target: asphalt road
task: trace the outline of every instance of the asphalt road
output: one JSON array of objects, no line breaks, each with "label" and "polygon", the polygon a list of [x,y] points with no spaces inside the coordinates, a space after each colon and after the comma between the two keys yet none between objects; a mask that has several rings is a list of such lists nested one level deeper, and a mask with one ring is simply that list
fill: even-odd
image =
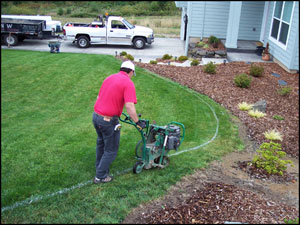
[{"label": "asphalt road", "polygon": [[[178,57],[184,54],[184,48],[185,42],[177,38],[155,38],[153,43],[150,45],[147,44],[145,48],[140,50],[134,48],[130,46],[110,45],[103,45],[95,44],[97,45],[92,45],[88,48],[79,48],[74,44],[70,41],[63,41],[60,48],[60,52],[84,53],[95,54],[99,54],[114,55],[118,54],[123,51],[127,52],[127,54],[131,54],[135,59],[134,61],[138,61],[141,60],[141,62],[147,63],[151,60],[155,60],[157,58],[162,58],[163,54],[167,54]],[[28,50],[39,51],[49,51],[50,53],[50,48],[48,46],[48,42],[57,39],[49,40],[45,40],[27,39],[15,46],[10,46],[10,49]],[[1,48],[6,49],[9,47],[2,45]]]}]

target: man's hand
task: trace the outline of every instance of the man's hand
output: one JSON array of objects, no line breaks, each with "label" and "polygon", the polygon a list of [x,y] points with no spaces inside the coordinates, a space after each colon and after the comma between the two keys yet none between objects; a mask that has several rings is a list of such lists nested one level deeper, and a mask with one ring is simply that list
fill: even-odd
[{"label": "man's hand", "polygon": [[138,120],[137,124],[136,122],[137,127],[140,131],[145,128],[146,128],[146,122],[141,120]]}]

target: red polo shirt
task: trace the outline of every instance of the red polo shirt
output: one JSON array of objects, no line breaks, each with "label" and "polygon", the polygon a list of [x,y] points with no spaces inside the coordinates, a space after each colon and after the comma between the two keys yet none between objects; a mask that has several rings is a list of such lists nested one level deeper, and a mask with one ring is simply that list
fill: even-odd
[{"label": "red polo shirt", "polygon": [[135,87],[133,82],[128,76],[126,72],[120,71],[119,73],[111,75],[104,80],[101,87],[96,101],[94,107],[94,111],[100,115],[109,116],[121,116],[124,106],[126,102],[132,102],[135,104],[137,103]]}]

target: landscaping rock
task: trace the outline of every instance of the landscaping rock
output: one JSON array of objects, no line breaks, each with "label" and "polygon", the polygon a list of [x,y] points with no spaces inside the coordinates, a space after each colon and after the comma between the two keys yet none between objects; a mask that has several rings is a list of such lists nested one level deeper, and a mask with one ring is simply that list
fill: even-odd
[{"label": "landscaping rock", "polygon": [[214,52],[216,53],[215,54],[222,56],[226,56],[228,54],[223,50],[218,50]]},{"label": "landscaping rock", "polygon": [[206,57],[213,57],[215,54],[215,52],[213,51],[208,51],[206,55]]},{"label": "landscaping rock", "polygon": [[257,110],[264,113],[266,112],[267,102],[265,100],[261,100],[257,102],[253,105],[253,110]]},{"label": "landscaping rock", "polygon": [[201,57],[206,55],[207,53],[207,51],[203,50],[198,50],[196,53],[196,55],[201,56]]}]

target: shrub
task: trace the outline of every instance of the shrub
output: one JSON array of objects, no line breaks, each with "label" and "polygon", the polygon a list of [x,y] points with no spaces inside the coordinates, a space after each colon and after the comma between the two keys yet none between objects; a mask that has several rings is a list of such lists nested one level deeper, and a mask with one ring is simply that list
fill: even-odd
[{"label": "shrub", "polygon": [[172,56],[168,54],[165,54],[165,56],[164,54],[162,58],[163,60],[172,59]]},{"label": "shrub", "polygon": [[63,9],[61,8],[59,8],[57,14],[60,16],[62,16],[64,13]]},{"label": "shrub", "polygon": [[150,64],[157,64],[157,61],[155,60],[150,60]]},{"label": "shrub", "polygon": [[199,65],[199,61],[195,59],[190,63],[191,66],[195,66]]},{"label": "shrub", "polygon": [[252,163],[253,163],[255,167],[264,169],[267,173],[272,174],[276,174],[283,175],[283,173],[287,168],[286,164],[292,164],[290,165],[294,166],[292,161],[290,160],[282,160],[280,159],[286,155],[286,153],[282,151],[281,150],[281,146],[279,143],[275,143],[271,141],[270,143],[263,143],[257,151],[256,151],[258,154],[254,156],[251,162]]},{"label": "shrub", "polygon": [[202,41],[201,41],[197,43],[196,46],[197,47],[202,47],[206,44]]},{"label": "shrub", "polygon": [[122,51],[120,54],[120,56],[126,56],[127,54],[127,52],[126,51]]},{"label": "shrub", "polygon": [[282,96],[286,96],[290,94],[292,90],[292,88],[290,87],[282,87],[284,88],[280,88],[278,91],[278,95],[279,94]]},{"label": "shrub", "polygon": [[187,60],[189,58],[186,56],[181,56],[177,59],[182,62]]},{"label": "shrub", "polygon": [[248,74],[243,73],[242,74],[235,76],[234,81],[236,85],[237,86],[243,88],[248,88],[250,86],[252,78],[247,75]]},{"label": "shrub", "polygon": [[267,138],[269,140],[273,141],[278,140],[282,141],[282,137],[281,133],[273,129],[274,130],[270,130],[264,133],[265,138]]},{"label": "shrub", "polygon": [[266,114],[257,110],[250,110],[248,113],[249,115],[255,118],[260,118],[265,116]]},{"label": "shrub", "polygon": [[284,117],[282,117],[279,115],[275,115],[274,114],[273,119],[278,120],[284,120]]},{"label": "shrub", "polygon": [[264,69],[264,68],[259,66],[251,65],[250,70],[250,75],[254,76],[255,77],[261,77],[263,75]]},{"label": "shrub", "polygon": [[134,57],[132,55],[128,54],[124,57],[127,58],[129,60],[134,61]]},{"label": "shrub", "polygon": [[240,103],[238,104],[238,108],[243,111],[247,111],[252,109],[253,105],[254,104],[248,104],[245,102]]},{"label": "shrub", "polygon": [[216,65],[212,62],[207,63],[209,64],[204,65],[204,72],[211,74],[215,74],[216,72]]},{"label": "shrub", "polygon": [[208,39],[208,43],[210,44],[219,43],[220,40],[216,37],[212,35],[212,37],[211,35]]},{"label": "shrub", "polygon": [[209,46],[210,45],[206,44],[202,47],[205,49],[209,48]]}]

